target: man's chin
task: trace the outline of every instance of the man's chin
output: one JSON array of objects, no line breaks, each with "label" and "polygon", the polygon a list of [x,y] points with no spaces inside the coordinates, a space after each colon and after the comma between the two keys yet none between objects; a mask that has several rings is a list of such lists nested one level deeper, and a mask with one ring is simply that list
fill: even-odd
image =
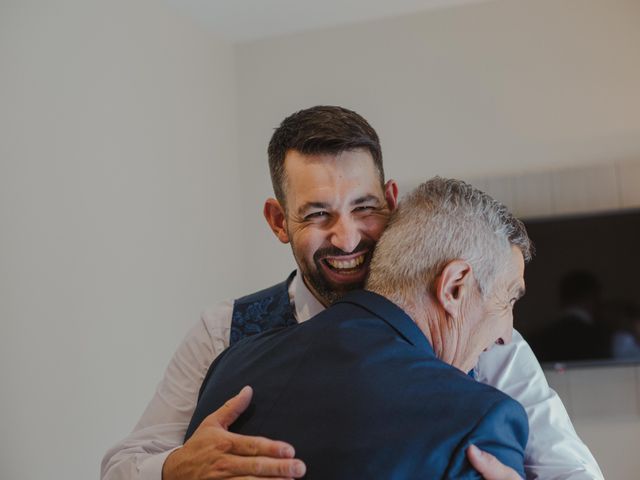
[{"label": "man's chin", "polygon": [[322,303],[326,306],[328,306],[343,298],[349,292],[363,288],[362,282],[356,282],[349,284],[332,284],[325,281],[319,282],[315,281],[311,282],[312,292],[318,299]]},{"label": "man's chin", "polygon": [[325,278],[325,284],[327,287],[327,291],[331,292],[336,298],[341,298],[347,294],[352,291],[357,290],[364,288],[365,283],[366,275],[358,280],[353,280],[349,282],[345,281],[338,282],[326,281],[329,280]]}]

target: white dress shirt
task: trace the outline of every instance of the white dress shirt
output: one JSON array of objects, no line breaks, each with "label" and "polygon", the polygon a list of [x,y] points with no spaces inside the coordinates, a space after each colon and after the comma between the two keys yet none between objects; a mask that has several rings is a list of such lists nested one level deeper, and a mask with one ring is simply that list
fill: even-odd
[{"label": "white dress shirt", "polygon": [[[227,301],[202,314],[200,320],[188,333],[171,360],[153,397],[133,431],[105,454],[101,467],[101,480],[161,480],[163,463],[168,455],[182,444],[186,430],[193,414],[202,382],[212,362],[229,344],[233,301]],[[578,437],[559,397],[548,385],[541,368],[529,346],[518,332],[514,331],[512,342],[507,345],[497,345],[487,352],[483,353],[475,370],[476,378],[509,394],[523,405],[529,417],[530,433],[525,455],[525,469],[528,479],[559,480],[603,480],[602,474],[589,450]],[[290,283],[289,292],[298,322],[303,322],[320,312],[324,308],[306,287],[298,273]]]}]

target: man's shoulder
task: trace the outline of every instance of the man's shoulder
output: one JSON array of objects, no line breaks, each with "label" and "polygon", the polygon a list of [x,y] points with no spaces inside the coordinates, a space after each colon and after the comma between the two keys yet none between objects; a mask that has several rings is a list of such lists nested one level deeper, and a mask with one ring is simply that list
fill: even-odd
[{"label": "man's shoulder", "polygon": [[456,454],[452,456],[446,478],[467,478],[470,467],[466,459],[466,449],[472,444],[496,457],[503,464],[515,470],[524,479],[524,454],[529,434],[528,419],[523,407],[516,401],[503,393],[481,384],[477,384],[486,395],[482,397],[467,397],[469,407],[480,409],[476,411],[474,421],[467,424],[469,429],[456,448]]},{"label": "man's shoulder", "polygon": [[205,308],[200,315],[200,323],[203,324],[208,331],[218,330],[222,328],[228,330],[231,321],[234,304],[234,300],[225,300],[211,307]]},{"label": "man's shoulder", "polygon": [[478,406],[483,405],[489,405],[506,400],[512,400],[512,398],[490,385],[478,382],[470,375],[466,374],[455,367],[440,360],[435,360],[435,365],[430,366],[426,365],[423,370],[431,370],[434,374],[441,388],[450,391],[461,394],[473,394],[475,399],[474,403]]},{"label": "man's shoulder", "polygon": [[[404,370],[408,373],[404,375],[403,381],[415,383],[417,396],[422,397],[425,408],[430,409],[437,403],[441,409],[446,404],[446,410],[455,413],[463,423],[483,418],[496,408],[504,412],[508,411],[519,417],[526,419],[526,414],[523,407],[513,398],[492,386],[479,382],[472,377],[455,367],[436,358],[426,361],[421,361],[409,355]],[[399,384],[399,380],[391,380]]]},{"label": "man's shoulder", "polygon": [[507,417],[513,420],[522,421],[528,426],[528,418],[525,410],[521,403],[507,394],[489,385],[474,381],[478,393],[476,397],[477,401],[483,404],[481,409],[485,411],[485,416],[494,417]]},{"label": "man's shoulder", "polygon": [[[350,322],[354,317],[345,313],[345,308],[334,305],[304,322],[270,328],[256,334],[244,337],[232,345],[228,353],[228,361],[256,362],[261,363],[261,367],[267,368],[277,358],[289,358],[305,354],[310,346],[314,352],[319,349],[324,349],[329,346],[334,353],[340,352],[342,347],[349,345],[355,334],[362,341],[367,333],[360,328],[349,328]],[[338,355],[330,360],[339,362],[344,356]]]},{"label": "man's shoulder", "polygon": [[[466,405],[466,409],[476,415],[481,415],[497,403],[514,403],[520,408],[520,404],[496,388],[480,382],[451,365],[435,357],[432,351],[426,351],[408,341],[388,323],[369,311],[353,304],[343,302],[335,304],[298,327],[295,336],[304,336],[306,330],[310,338],[315,338],[316,348],[320,348],[324,345],[330,346],[335,362],[346,358],[361,376],[349,378],[354,385],[368,382],[375,378],[375,383],[381,386],[380,392],[383,396],[388,386],[400,388],[408,384],[414,385],[416,394],[430,398],[440,395],[457,404],[467,402],[472,395],[474,399],[473,405]],[[402,404],[402,398],[396,399]],[[370,371],[371,375],[362,373]],[[317,334],[321,328],[322,334]]]},{"label": "man's shoulder", "polygon": [[200,317],[200,321],[208,330],[229,329],[231,323],[234,310],[237,304],[241,304],[245,305],[251,303],[258,302],[263,298],[272,296],[277,293],[279,293],[284,285],[286,292],[286,286],[289,279],[282,282],[278,283],[254,292],[231,299],[224,300],[213,306],[205,308],[201,313]]}]

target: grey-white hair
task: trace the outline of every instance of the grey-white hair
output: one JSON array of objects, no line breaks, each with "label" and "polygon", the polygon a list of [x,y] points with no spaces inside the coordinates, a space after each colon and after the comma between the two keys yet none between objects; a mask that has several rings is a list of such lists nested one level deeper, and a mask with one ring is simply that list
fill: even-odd
[{"label": "grey-white hair", "polygon": [[418,291],[433,287],[433,282],[448,262],[455,260],[466,260],[472,267],[473,273],[482,294],[489,292],[497,275],[507,264],[512,246],[519,248],[526,262],[531,259],[533,247],[522,222],[513,216],[506,207],[483,192],[460,180],[434,177],[416,188],[401,201],[399,207],[392,215],[388,226],[378,242],[371,263],[367,288],[390,298],[403,302],[414,298]]}]

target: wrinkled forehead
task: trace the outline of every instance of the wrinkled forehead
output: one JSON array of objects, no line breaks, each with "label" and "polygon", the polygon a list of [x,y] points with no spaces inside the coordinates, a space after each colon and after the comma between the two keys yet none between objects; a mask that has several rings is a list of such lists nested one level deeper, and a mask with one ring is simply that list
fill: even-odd
[{"label": "wrinkled forehead", "polygon": [[369,194],[382,194],[380,178],[370,153],[363,149],[356,149],[335,154],[323,154],[305,155],[293,150],[288,152],[285,158],[285,169],[284,188],[286,195],[286,201],[289,206],[306,201],[331,202],[340,200],[344,201],[346,197],[362,195],[365,190]]}]

